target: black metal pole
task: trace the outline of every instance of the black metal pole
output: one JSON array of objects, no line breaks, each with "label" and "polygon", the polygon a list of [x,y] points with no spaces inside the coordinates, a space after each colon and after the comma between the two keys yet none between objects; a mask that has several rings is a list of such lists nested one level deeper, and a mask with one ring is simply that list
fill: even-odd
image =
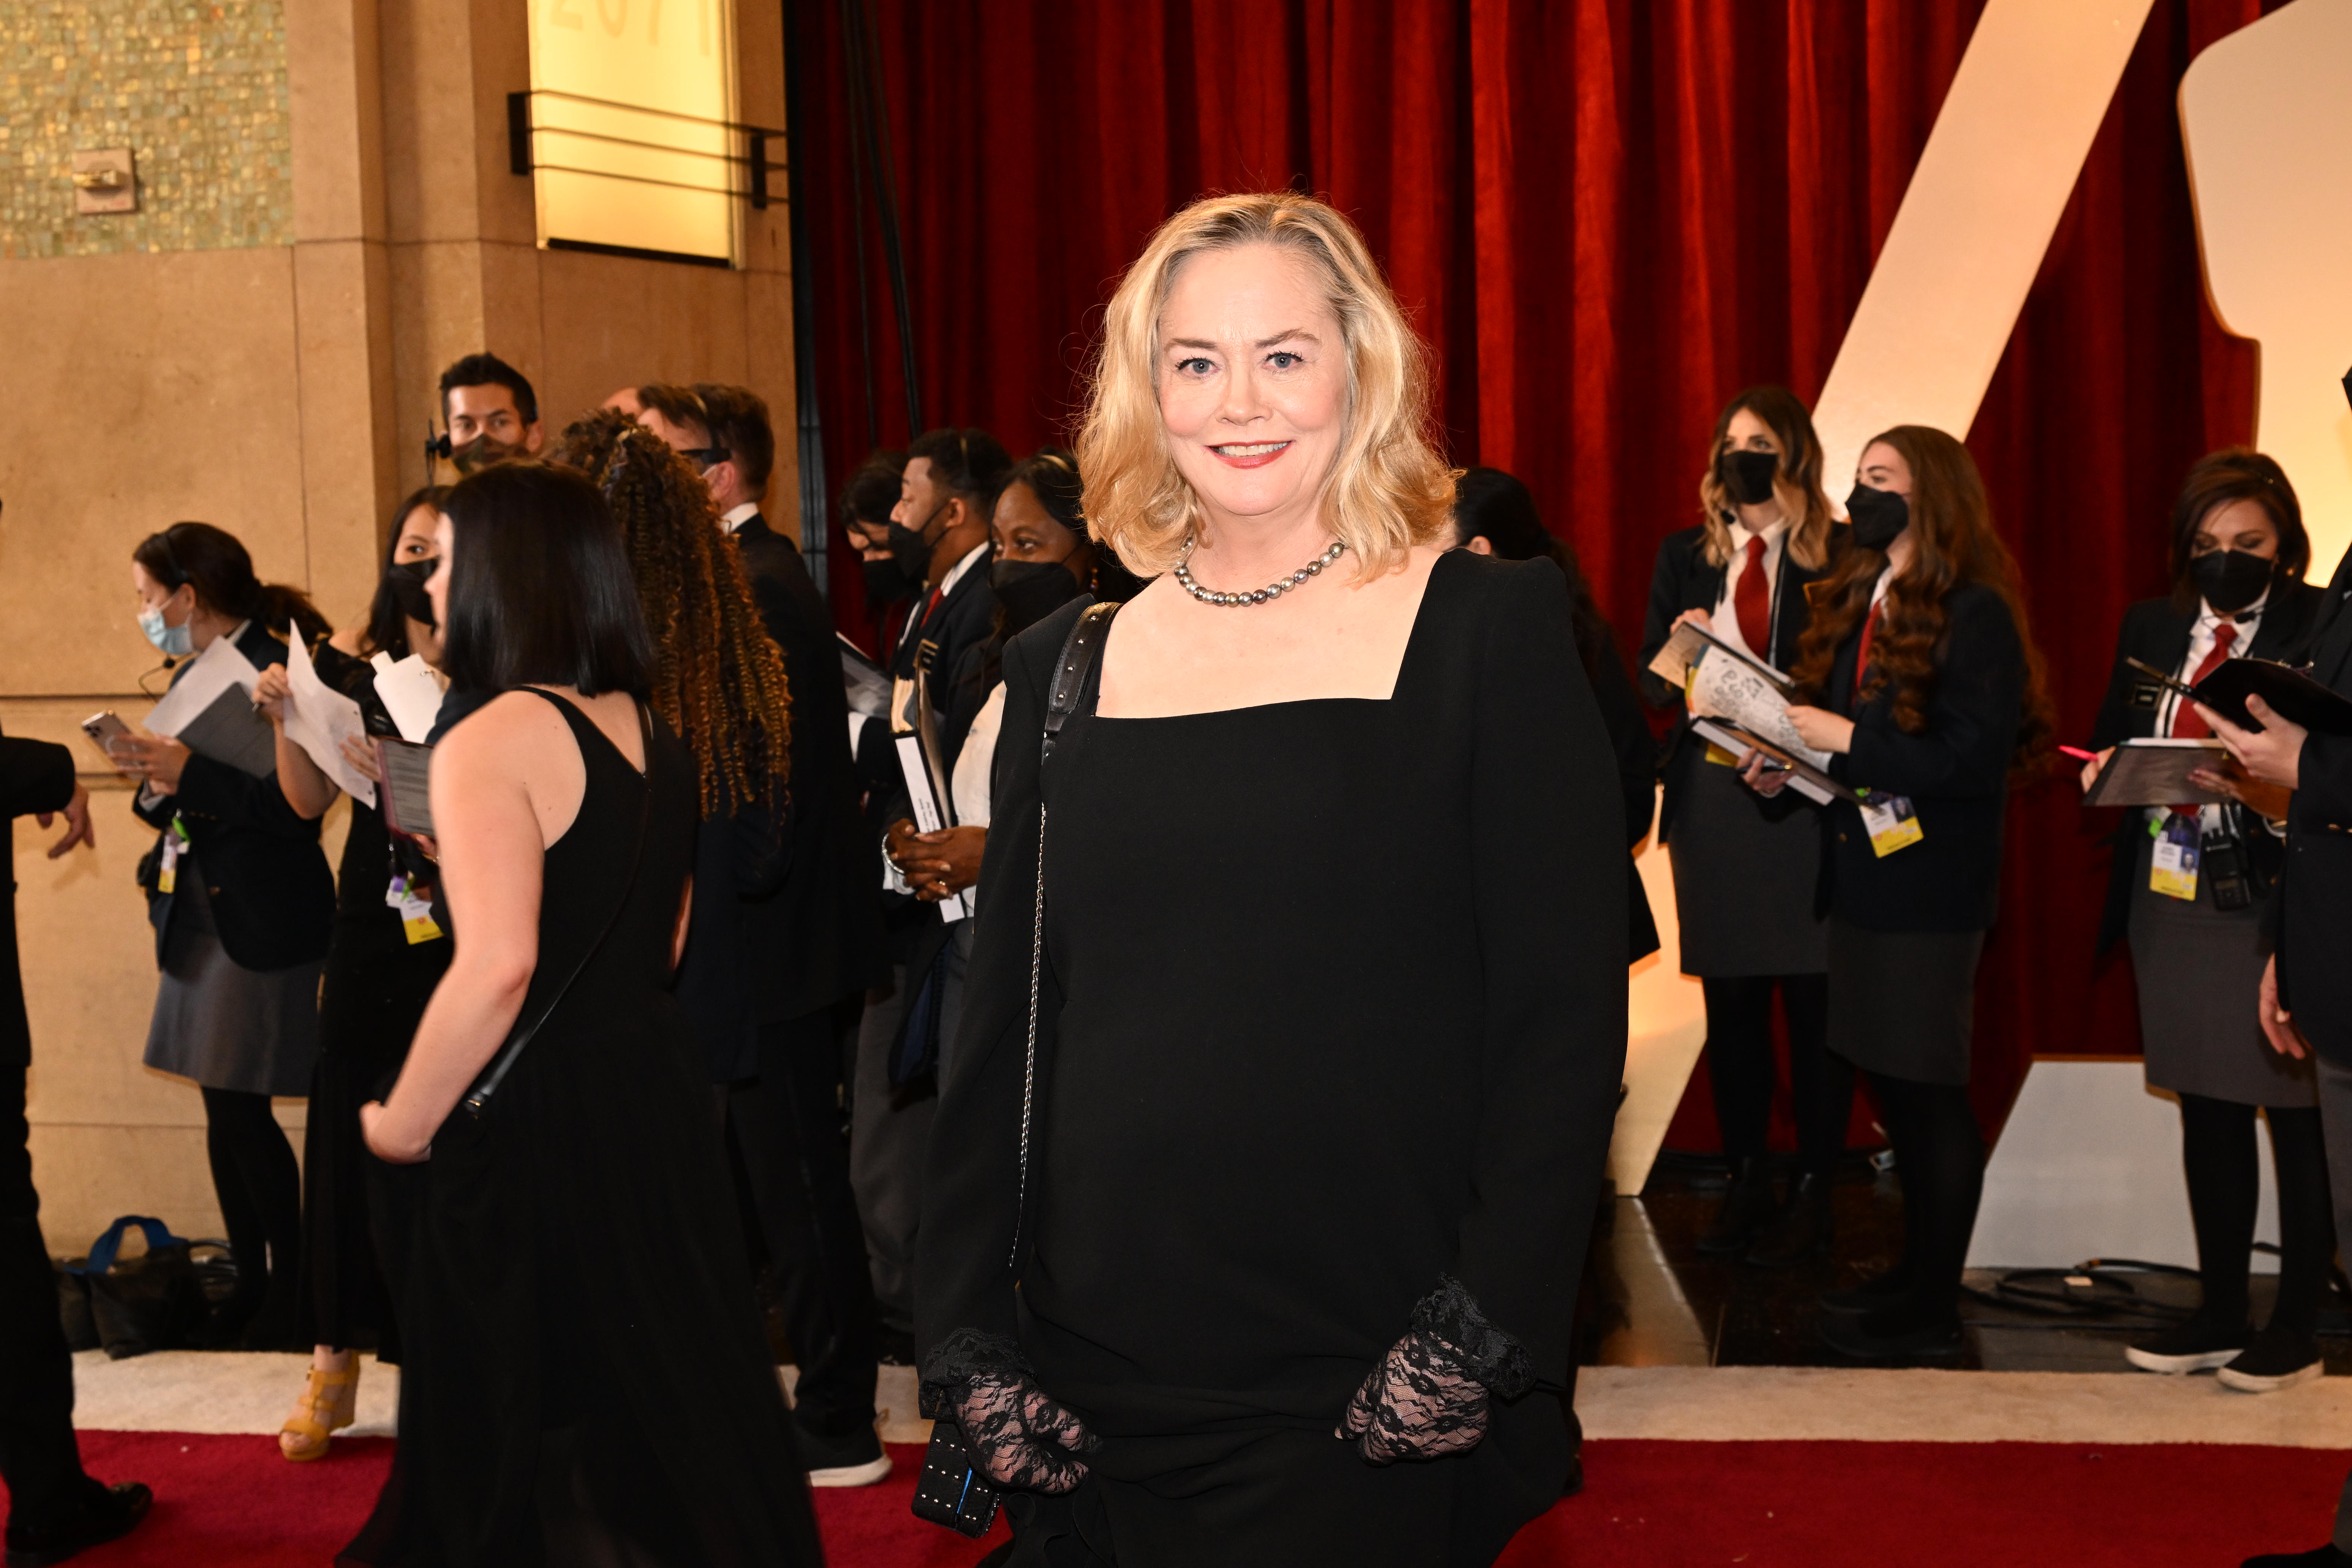
[{"label": "black metal pole", "polygon": [[799,70],[803,50],[798,34],[800,0],[784,0],[788,205],[794,353],[798,490],[801,543],[806,566],[820,595],[829,599],[828,560],[829,524],[823,429],[815,370],[814,282],[801,195],[795,177],[802,166],[802,85]]}]

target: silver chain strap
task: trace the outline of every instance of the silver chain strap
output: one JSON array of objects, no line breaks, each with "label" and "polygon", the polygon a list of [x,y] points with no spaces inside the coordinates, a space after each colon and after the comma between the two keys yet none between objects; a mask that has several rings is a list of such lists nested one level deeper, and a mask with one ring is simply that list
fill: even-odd
[{"label": "silver chain strap", "polygon": [[1026,1178],[1029,1163],[1040,1011],[1045,886],[1044,882],[1046,806],[1041,800],[1038,852],[1033,921],[1033,948],[1029,988],[1029,1006],[1019,1145],[1019,1176],[1014,1234],[1007,1268],[1016,1268],[1025,1209]]}]

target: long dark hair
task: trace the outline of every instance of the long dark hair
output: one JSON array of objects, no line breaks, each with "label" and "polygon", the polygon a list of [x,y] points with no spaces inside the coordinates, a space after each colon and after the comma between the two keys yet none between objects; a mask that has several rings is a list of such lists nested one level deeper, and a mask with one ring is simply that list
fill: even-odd
[{"label": "long dark hair", "polygon": [[[1864,447],[1884,443],[1903,457],[1914,479],[1908,503],[1912,552],[1908,565],[1889,584],[1869,672],[1857,671],[1858,698],[1864,701],[1892,688],[1892,713],[1897,727],[1913,735],[1924,733],[1937,677],[1937,662],[1948,625],[1947,599],[1954,589],[1972,582],[1992,588],[2007,606],[2024,655],[2026,679],[2013,764],[2021,769],[2038,758],[2055,731],[2042,658],[2032,639],[2014,560],[1994,529],[1981,477],[1966,447],[1950,435],[1929,426],[1899,426],[1874,437]],[[1837,650],[1865,617],[1887,559],[1885,552],[1852,545],[1811,593],[1812,616],[1800,642],[1792,679],[1816,699],[1825,690]]]},{"label": "long dark hair", "polygon": [[2270,457],[2244,447],[2230,447],[2210,453],[2193,467],[2176,502],[2171,518],[2169,563],[2174,579],[2176,605],[2185,612],[2196,610],[2201,596],[2189,573],[2195,537],[2200,524],[2214,510],[2239,500],[2253,500],[2272,521],[2278,537],[2276,560],[2279,578],[2292,582],[2305,578],[2312,552],[2296,494],[2280,465]]},{"label": "long dark hair", "polygon": [[791,703],[782,656],[767,635],[737,552],[723,535],[709,493],[694,467],[651,430],[608,408],[574,421],[562,434],[557,455],[596,484],[623,538],[640,605],[658,653],[651,699],[656,711],[678,732],[697,758],[701,811],[709,817],[735,804],[772,801],[790,773]]},{"label": "long dark hair", "polygon": [[440,512],[445,510],[450,487],[429,485],[409,493],[391,512],[390,534],[380,566],[379,583],[373,598],[362,651],[362,655],[382,651],[396,659],[406,658],[412,652],[407,633],[407,619],[393,589],[389,571],[407,517],[421,506]]},{"label": "long dark hair", "polygon": [[443,510],[453,528],[442,667],[457,688],[498,691],[529,684],[572,687],[590,697],[618,690],[643,697],[650,690],[656,658],[621,534],[595,487],[573,469],[533,460],[515,460],[479,470],[451,489]]},{"label": "long dark hair", "polygon": [[212,613],[237,620],[254,619],[275,636],[291,621],[308,644],[331,634],[332,627],[302,590],[285,584],[262,584],[256,575],[248,551],[233,534],[205,522],[180,521],[145,538],[133,551],[134,561],[155,581],[173,593],[184,584],[192,586],[195,598]]},{"label": "long dark hair", "polygon": [[1454,513],[1458,542],[1485,537],[1498,558],[1509,560],[1549,559],[1559,567],[1567,582],[1573,634],[1580,657],[1589,677],[1597,680],[1605,662],[1619,660],[1612,629],[1599,607],[1571,545],[1544,526],[1531,493],[1520,479],[1503,470],[1480,466],[1465,471],[1455,481]]}]

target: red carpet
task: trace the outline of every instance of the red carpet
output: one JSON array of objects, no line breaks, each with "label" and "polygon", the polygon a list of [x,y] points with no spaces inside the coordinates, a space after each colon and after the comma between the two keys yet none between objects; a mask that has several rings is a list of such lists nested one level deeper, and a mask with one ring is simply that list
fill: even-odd
[{"label": "red carpet", "polygon": [[[1709,1563],[1766,1568],[1979,1568],[1988,1561],[2067,1564],[2069,1568],[2228,1568],[2253,1551],[2305,1549],[2324,1540],[2347,1459],[2331,1451],[2225,1446],[2122,1446],[1599,1441],[1587,1445],[1588,1490],[1526,1529],[1502,1560],[1502,1568],[1692,1568]],[[151,1520],[129,1539],[76,1559],[95,1568],[184,1568],[187,1564],[321,1568],[364,1519],[390,1458],[386,1440],[340,1441],[329,1460],[298,1467],[278,1459],[272,1437],[82,1433],[86,1466],[100,1478],[145,1479],[159,1494]],[[1003,1537],[977,1543],[914,1520],[907,1510],[920,1449],[893,1447],[899,1473],[884,1487],[815,1494],[831,1568],[967,1568]]]}]

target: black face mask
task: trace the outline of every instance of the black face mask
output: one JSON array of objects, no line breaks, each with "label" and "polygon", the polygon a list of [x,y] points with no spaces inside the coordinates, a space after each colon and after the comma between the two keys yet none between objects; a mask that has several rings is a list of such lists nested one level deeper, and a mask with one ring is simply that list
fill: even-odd
[{"label": "black face mask", "polygon": [[917,530],[910,530],[894,521],[887,527],[887,546],[902,572],[911,584],[927,581],[934,541],[930,537],[930,527],[950,502],[941,502]]},{"label": "black face mask", "polygon": [[1909,521],[1907,500],[1901,495],[1857,484],[1847,498],[1846,508],[1851,524],[1853,542],[1859,547],[1884,552],[1907,527]]},{"label": "black face mask", "polygon": [[524,447],[496,440],[485,434],[464,445],[452,447],[449,458],[461,475],[468,476],[488,467],[526,456]]},{"label": "black face mask", "polygon": [[1006,615],[1005,635],[1011,637],[1043,619],[1080,594],[1082,586],[1065,563],[996,560],[990,567],[990,585]]},{"label": "black face mask", "polygon": [[2275,560],[2230,549],[2219,549],[2196,556],[2189,563],[2190,575],[2207,605],[2219,615],[2233,615],[2256,602],[2270,589],[2276,572]]},{"label": "black face mask", "polygon": [[1727,450],[1718,454],[1717,479],[1735,502],[1744,505],[1759,505],[1774,500],[1773,483],[1780,464],[1777,454],[1750,450]]},{"label": "black face mask", "polygon": [[867,602],[874,605],[885,604],[911,596],[915,587],[894,557],[886,557],[879,559],[868,559],[861,563]]},{"label": "black face mask", "polygon": [[438,626],[425,584],[439,565],[436,557],[394,563],[387,567],[385,575],[400,610],[408,618],[428,627]]}]

